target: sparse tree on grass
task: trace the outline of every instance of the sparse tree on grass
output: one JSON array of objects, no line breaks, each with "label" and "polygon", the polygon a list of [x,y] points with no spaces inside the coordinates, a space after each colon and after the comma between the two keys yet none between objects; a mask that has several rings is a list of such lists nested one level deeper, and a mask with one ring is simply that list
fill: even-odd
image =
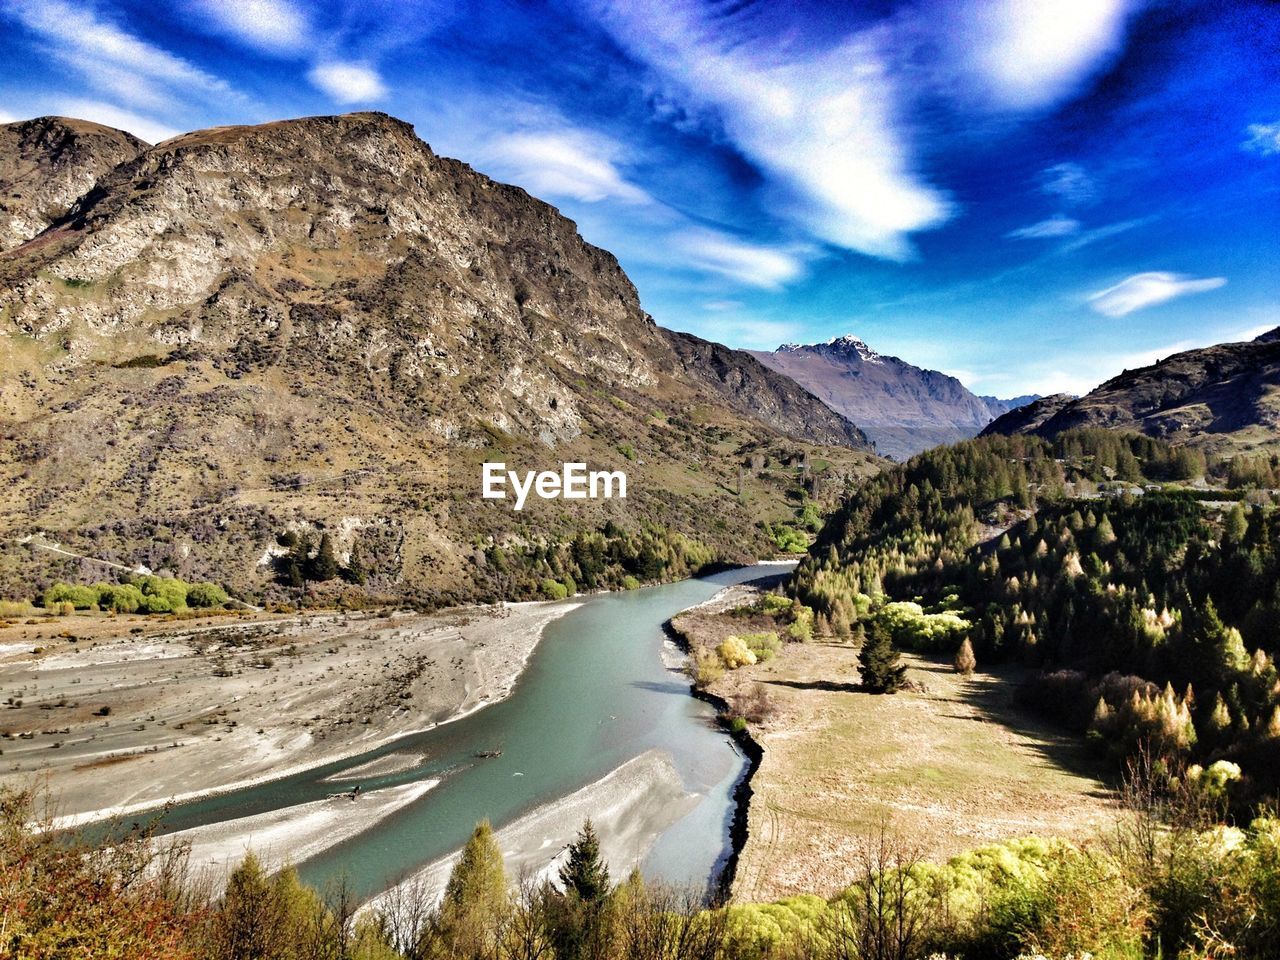
[{"label": "sparse tree on grass", "polygon": [[953,660],[953,668],[956,672],[966,676],[972,675],[977,665],[972,645],[970,640],[967,636],[962,642]]},{"label": "sparse tree on grass", "polygon": [[900,663],[900,654],[893,645],[887,630],[878,621],[871,621],[866,628],[865,638],[859,656],[860,674],[863,688],[874,693],[894,693],[905,683],[906,666]]}]

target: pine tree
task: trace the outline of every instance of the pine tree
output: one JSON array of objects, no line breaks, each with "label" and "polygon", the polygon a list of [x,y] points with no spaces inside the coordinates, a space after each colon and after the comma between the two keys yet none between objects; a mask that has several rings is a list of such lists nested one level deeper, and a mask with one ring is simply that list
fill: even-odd
[{"label": "pine tree", "polygon": [[496,935],[509,908],[508,884],[502,856],[489,823],[486,819],[478,824],[450,875],[438,915],[435,932],[449,957],[480,957],[493,955]]},{"label": "pine tree", "polygon": [[599,904],[608,896],[610,889],[610,879],[607,865],[601,857],[598,837],[589,818],[584,824],[575,841],[570,844],[568,860],[558,873],[566,893],[586,903]]},{"label": "pine tree", "polygon": [[859,656],[860,674],[863,688],[874,693],[894,693],[904,684],[906,667],[900,663],[900,654],[893,646],[888,633],[878,621],[871,621],[866,630],[865,638]]},{"label": "pine tree", "polygon": [[971,675],[976,668],[976,660],[970,639],[966,637],[960,646],[953,661],[953,670],[965,676]]},{"label": "pine tree", "polygon": [[356,585],[364,585],[368,577],[357,545],[353,543],[347,565],[342,571],[343,578],[350,583]]},{"label": "pine tree", "polygon": [[310,560],[310,575],[309,579],[320,582],[331,580],[338,574],[338,565],[330,535],[326,533],[322,536],[316,556]]}]

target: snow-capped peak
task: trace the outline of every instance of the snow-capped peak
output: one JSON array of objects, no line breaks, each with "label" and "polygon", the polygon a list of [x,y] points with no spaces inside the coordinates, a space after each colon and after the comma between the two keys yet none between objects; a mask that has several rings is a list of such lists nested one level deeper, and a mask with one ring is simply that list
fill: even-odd
[{"label": "snow-capped peak", "polygon": [[852,335],[845,335],[833,338],[821,344],[807,345],[792,343],[786,343],[780,346],[777,352],[820,351],[845,355],[853,354],[863,362],[880,364],[884,362],[884,357],[871,348],[859,337]]}]

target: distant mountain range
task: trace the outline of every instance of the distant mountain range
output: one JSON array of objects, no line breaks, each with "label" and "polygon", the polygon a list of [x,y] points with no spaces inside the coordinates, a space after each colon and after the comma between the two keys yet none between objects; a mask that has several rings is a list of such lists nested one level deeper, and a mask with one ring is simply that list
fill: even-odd
[{"label": "distant mountain range", "polygon": [[918,367],[893,356],[881,355],[856,336],[841,336],[820,344],[784,344],[774,351],[749,351],[765,365],[790,377],[833,409],[858,424],[875,444],[878,453],[901,460],[928,448],[974,437],[995,418],[1038,398],[1032,395],[1005,400],[972,394],[958,379],[941,372]]},{"label": "distant mountain range", "polygon": [[1177,443],[1189,443],[1227,453],[1256,448],[1274,448],[1280,433],[1280,326],[1251,341],[1221,344],[1179,353],[1144,368],[1123,372],[1080,398],[1052,395],[997,419],[983,431],[989,434],[1031,433],[1049,437],[1071,428],[1095,426],[1132,430]]}]

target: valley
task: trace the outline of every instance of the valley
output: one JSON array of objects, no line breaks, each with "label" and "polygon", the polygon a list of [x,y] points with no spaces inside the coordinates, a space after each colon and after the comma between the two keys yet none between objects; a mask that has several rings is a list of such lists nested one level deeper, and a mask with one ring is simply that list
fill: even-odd
[{"label": "valley", "polygon": [[[215,960],[693,957],[709,960],[916,960],[930,955],[1009,960],[1037,949],[1064,957],[1217,956],[1206,944],[1267,897],[1278,835],[1270,810],[1280,791],[1280,593],[1275,335],[1179,353],[1075,396],[980,397],[952,376],[879,353],[855,336],[748,352],[658,325],[614,255],[587,242],[561,210],[431,149],[407,122],[368,111],[189,131],[152,145],[101,125],[56,116],[0,125],[0,816],[12,889],[35,889],[27,863],[69,873],[145,927],[150,919]],[[211,948],[201,938],[239,930],[312,930],[312,953]],[[912,942],[867,945],[890,926]]]}]

